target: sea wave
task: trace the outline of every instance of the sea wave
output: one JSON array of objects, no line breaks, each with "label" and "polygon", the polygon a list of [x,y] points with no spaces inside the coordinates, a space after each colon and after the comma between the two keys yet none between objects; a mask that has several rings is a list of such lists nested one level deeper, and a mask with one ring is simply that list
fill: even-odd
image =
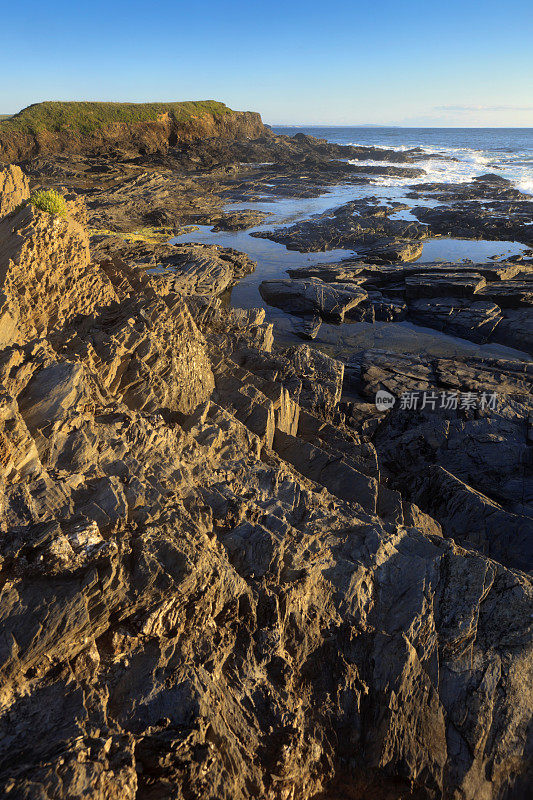
[{"label": "sea wave", "polygon": [[[422,157],[413,162],[412,166],[417,166],[425,170],[425,174],[415,179],[386,176],[370,176],[376,184],[387,186],[400,186],[414,183],[458,183],[467,182],[488,172],[493,172],[511,181],[522,192],[533,195],[533,160],[529,152],[510,152],[506,153],[467,148],[449,147],[426,147],[420,148]],[[350,160],[350,163],[361,166],[399,166],[396,162],[368,159],[366,160]],[[392,148],[378,147],[379,150],[393,150],[399,152],[405,152],[414,148],[405,145]],[[431,158],[438,155],[439,159]]]}]

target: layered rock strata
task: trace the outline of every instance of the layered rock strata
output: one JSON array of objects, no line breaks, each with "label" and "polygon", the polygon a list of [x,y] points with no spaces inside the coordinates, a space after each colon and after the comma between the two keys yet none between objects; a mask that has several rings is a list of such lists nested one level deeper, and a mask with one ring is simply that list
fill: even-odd
[{"label": "layered rock strata", "polygon": [[[411,434],[393,414],[378,415],[366,397],[348,407],[341,397],[347,379],[364,392],[399,373],[386,357],[343,364],[305,345],[278,349],[262,311],[227,309],[190,279],[178,286],[158,274],[148,276],[118,259],[92,263],[84,230],[74,221],[24,207],[5,218],[0,227],[4,326],[0,352],[0,479],[3,490],[0,611],[3,632],[0,649],[0,793],[9,798],[43,799],[277,798],[526,798],[531,781],[531,580],[498,539],[498,526],[526,512],[510,468],[521,442],[523,372],[508,380],[512,410],[501,414],[517,435],[497,507],[490,501],[474,453],[469,474],[455,474],[451,460],[429,473],[415,495],[402,493],[416,436],[436,452],[460,437],[461,422],[443,419],[437,432],[424,419]],[[412,380],[425,386],[457,380],[451,364],[411,365]],[[473,419],[467,434],[490,450],[490,421]],[[461,389],[482,380],[477,364],[461,378]],[[459,508],[447,497],[464,497]]]}]

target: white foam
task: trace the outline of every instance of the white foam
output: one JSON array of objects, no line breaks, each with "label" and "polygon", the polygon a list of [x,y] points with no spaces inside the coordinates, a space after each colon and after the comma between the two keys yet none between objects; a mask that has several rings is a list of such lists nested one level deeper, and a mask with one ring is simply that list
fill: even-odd
[{"label": "white foam", "polygon": [[[458,183],[467,182],[488,172],[494,172],[511,181],[522,192],[533,195],[533,159],[530,152],[493,152],[470,148],[438,147],[424,146],[421,150],[422,158],[406,163],[372,159],[360,160],[349,160],[349,163],[361,166],[408,166],[419,167],[425,170],[425,174],[419,177],[404,178],[393,176],[385,176],[369,175],[376,184],[383,186],[403,186],[415,183]],[[377,150],[392,150],[402,152],[413,150],[412,146],[403,145],[392,148],[377,146]],[[430,157],[438,154],[439,160]],[[363,146],[352,142],[353,146]]]},{"label": "white foam", "polygon": [[517,188],[521,191],[533,195],[533,178],[527,179],[527,178],[517,182]]}]

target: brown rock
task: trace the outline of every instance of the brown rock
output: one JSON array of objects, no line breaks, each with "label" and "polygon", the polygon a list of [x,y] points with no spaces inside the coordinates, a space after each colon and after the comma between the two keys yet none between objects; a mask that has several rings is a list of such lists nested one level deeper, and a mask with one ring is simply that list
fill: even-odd
[{"label": "brown rock", "polygon": [[89,315],[118,298],[111,283],[99,267],[91,264],[86,233],[74,220],[57,216],[26,206],[13,215],[4,218],[0,224],[0,347],[13,343],[22,344],[34,338],[43,336],[50,331],[59,329],[79,315]]},{"label": "brown rock", "polygon": [[27,178],[19,167],[14,165],[9,165],[4,168],[0,168],[0,219],[15,210],[24,201],[30,197],[29,182]]}]

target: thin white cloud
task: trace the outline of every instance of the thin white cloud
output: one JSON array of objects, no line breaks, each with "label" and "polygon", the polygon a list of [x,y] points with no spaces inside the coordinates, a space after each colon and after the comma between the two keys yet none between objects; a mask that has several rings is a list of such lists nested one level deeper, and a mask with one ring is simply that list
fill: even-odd
[{"label": "thin white cloud", "polygon": [[433,109],[437,111],[459,113],[482,112],[517,111],[533,111],[533,106],[503,105],[499,106],[477,105],[445,105],[441,106],[434,106]]}]

